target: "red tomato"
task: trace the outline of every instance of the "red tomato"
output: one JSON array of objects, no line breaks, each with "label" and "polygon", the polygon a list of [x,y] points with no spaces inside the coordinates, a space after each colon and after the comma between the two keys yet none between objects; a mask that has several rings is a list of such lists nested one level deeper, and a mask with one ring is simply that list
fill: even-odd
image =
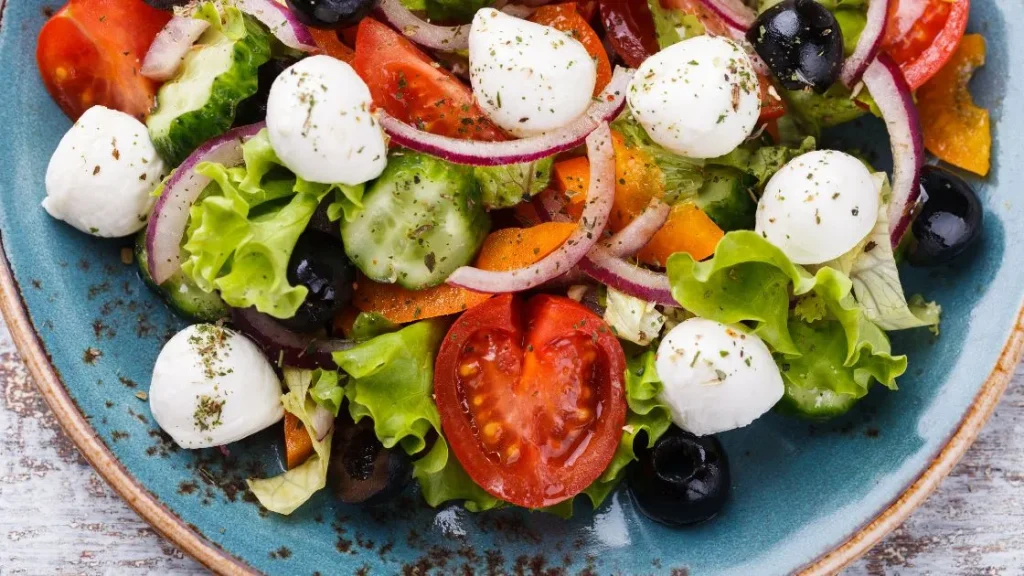
[{"label": "red tomato", "polygon": [[616,52],[630,67],[636,68],[647,58],[659,50],[652,15],[646,0],[599,0],[598,5],[604,27],[609,41]]},{"label": "red tomato", "polygon": [[359,25],[355,46],[355,57],[352,63],[354,69],[369,86],[374,104],[395,117],[429,132],[450,137],[488,141],[507,139],[504,133],[488,119],[474,101],[470,89],[405,38],[387,26],[371,18],[364,18]]},{"label": "red tomato", "polygon": [[142,119],[152,107],[159,84],[140,75],[141,62],[154,38],[171,17],[170,13],[150,7],[141,0],[71,0],[43,26],[38,37],[36,59],[43,82],[51,96],[71,119],[75,120],[91,106],[100,105],[119,110]]},{"label": "red tomato", "polygon": [[595,60],[597,67],[597,80],[593,94],[598,95],[610,81],[612,73],[611,66],[606,52],[600,38],[578,11],[579,6],[574,3],[563,3],[543,6],[537,9],[530,17],[531,21],[568,33],[574,38],[583,44],[587,51]]},{"label": "red tomato", "polygon": [[538,295],[527,301],[507,293],[467,311],[453,324],[438,354],[434,377],[435,394],[443,429],[454,454],[471,478],[493,496],[520,506],[536,508],[552,505],[575,496],[597,479],[607,467],[619,445],[626,414],[624,383],[625,358],[622,348],[603,320],[575,301],[560,296]]},{"label": "red tomato", "polygon": [[964,34],[969,14],[970,0],[891,0],[883,48],[900,66],[911,89],[917,89],[940,70],[952,56]]}]

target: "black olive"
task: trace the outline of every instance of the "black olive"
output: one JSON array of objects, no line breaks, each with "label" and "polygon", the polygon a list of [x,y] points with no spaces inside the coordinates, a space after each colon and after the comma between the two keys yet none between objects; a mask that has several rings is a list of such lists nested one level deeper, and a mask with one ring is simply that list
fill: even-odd
[{"label": "black olive", "polygon": [[305,286],[308,290],[307,296],[293,317],[279,321],[288,328],[297,332],[313,332],[328,323],[340,309],[351,301],[355,279],[354,268],[346,256],[341,242],[333,237],[317,230],[307,229],[298,240],[289,261],[287,272],[288,281],[295,286]]},{"label": "black olive", "polygon": [[945,263],[962,253],[981,233],[983,221],[983,211],[980,200],[970,185],[959,176],[945,169],[935,166],[924,166],[919,182],[928,196],[911,227],[912,237],[906,253],[908,262],[916,266],[929,266]]},{"label": "black olive", "polygon": [[309,26],[320,28],[340,28],[355,25],[368,14],[375,4],[375,0],[287,0],[288,5],[301,22]]},{"label": "black olive", "polygon": [[814,0],[785,0],[761,13],[747,33],[747,38],[781,84],[787,89],[798,90],[809,87],[820,93],[828,89],[838,78],[844,58],[842,32],[833,14],[826,8]]},{"label": "black olive", "polygon": [[697,437],[674,426],[657,441],[652,449],[640,453],[640,465],[633,469],[630,477],[629,490],[634,502],[645,515],[658,522],[672,526],[681,526],[699,523],[714,517],[720,510],[728,498],[731,483],[728,462],[723,447],[717,439],[711,436]]},{"label": "black olive", "polygon": [[273,59],[259,67],[257,80],[258,84],[257,93],[241,101],[236,108],[234,126],[244,126],[264,121],[267,114],[267,101],[272,84],[281,73],[297,61],[293,59]]},{"label": "black olive", "polygon": [[338,499],[346,503],[371,505],[383,503],[401,493],[412,481],[412,461],[400,448],[388,451],[378,440],[374,432],[372,421],[366,417],[356,425],[343,410],[336,421],[328,470],[328,484]]}]

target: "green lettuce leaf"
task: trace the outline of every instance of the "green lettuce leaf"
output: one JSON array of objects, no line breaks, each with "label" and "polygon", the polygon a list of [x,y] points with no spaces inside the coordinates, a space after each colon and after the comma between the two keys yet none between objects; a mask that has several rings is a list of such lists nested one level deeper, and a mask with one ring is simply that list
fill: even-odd
[{"label": "green lettuce leaf", "polygon": [[655,304],[621,292],[608,286],[607,291],[604,319],[617,337],[641,345],[646,345],[659,335],[665,322],[665,317],[657,309]]},{"label": "green lettuce leaf", "polygon": [[344,390],[340,383],[341,381],[337,372],[318,369],[313,372],[312,377],[313,385],[309,392],[313,400],[318,404],[328,410],[337,418],[342,402],[344,398]]},{"label": "green lettuce leaf", "polygon": [[[274,477],[266,479],[247,479],[248,488],[265,508],[279,514],[288,515],[308,500],[314,494],[325,487],[333,434],[329,434],[320,442],[310,435],[315,453],[303,464]],[[285,410],[298,418],[308,430],[313,430],[312,415],[316,408],[316,403],[307,395],[314,375],[312,371],[289,368],[284,368],[284,380],[289,392],[282,396],[282,402]]]},{"label": "green lettuce leaf", "polygon": [[425,6],[428,17],[432,20],[436,20],[446,22],[452,22],[467,23],[472,20],[475,13],[480,9],[492,4],[494,0],[425,0]]},{"label": "green lettuce leaf", "polygon": [[554,156],[532,162],[495,166],[474,168],[474,177],[480,188],[482,202],[486,209],[491,210],[509,208],[527,200],[546,189],[550,182]]},{"label": "green lettuce leaf", "polygon": [[708,164],[733,167],[742,171],[757,179],[757,188],[763,188],[775,173],[791,160],[796,157],[816,149],[816,139],[809,136],[804,138],[798,147],[780,146],[762,146],[752,143],[737,148],[728,154],[717,158],[706,160]]},{"label": "green lettuce leaf", "polygon": [[380,335],[349,349],[333,353],[333,359],[349,377],[345,390],[351,416],[357,424],[364,417],[372,418],[375,434],[388,450],[399,444],[410,455],[420,453],[425,447],[425,436],[432,430],[440,431],[440,417],[432,397],[434,360],[445,333],[445,325],[438,321],[422,321],[408,326],[399,331]]},{"label": "green lettuce leaf", "polygon": [[[849,274],[853,284],[853,291],[867,318],[884,330],[898,330],[922,327],[938,327],[942,308],[934,302],[925,302],[923,298],[916,299],[913,305],[907,300],[901,283],[895,258],[890,241],[888,211],[888,204],[884,202],[880,205],[877,223],[862,245],[853,253]],[[883,196],[887,196],[888,184],[883,185]]]},{"label": "green lettuce leaf", "polygon": [[419,483],[423,497],[430,506],[435,507],[450,501],[463,501],[466,509],[472,512],[485,511],[506,505],[505,503],[486,492],[471,479],[457,460],[451,455],[446,440],[440,436],[440,432],[434,445],[426,455],[414,462],[413,469],[413,476]]},{"label": "green lettuce leaf", "polygon": [[[726,234],[710,260],[698,264],[686,254],[676,254],[669,259],[668,272],[673,294],[683,307],[699,316],[728,324],[746,322],[754,324],[754,332],[801,374],[808,373],[811,369],[797,361],[818,362],[813,356],[826,352],[830,363],[838,356],[840,366],[850,373],[848,380],[860,386],[857,393],[865,394],[872,376],[887,387],[895,388],[895,378],[906,370],[906,357],[891,357],[888,339],[880,328],[870,321],[852,294],[853,282],[834,268],[823,267],[813,275],[793,263],[779,250],[754,232],[738,231]],[[844,388],[846,381],[837,377],[829,389]],[[791,296],[802,297],[790,315]],[[838,354],[833,347],[842,343]]]},{"label": "green lettuce leaf", "polygon": [[357,342],[363,342],[384,334],[397,331],[402,327],[392,322],[382,315],[377,313],[369,312],[360,312],[357,316],[353,323],[350,338]]},{"label": "green lettuce leaf", "polygon": [[295,245],[322,199],[332,187],[328,185],[310,185],[283,171],[264,130],[243,145],[244,167],[229,168],[215,163],[200,163],[195,171],[212,179],[199,201],[191,207],[184,251],[183,271],[205,292],[219,290],[224,301],[233,307],[242,308],[254,306],[260,311],[278,318],[292,317],[306,296],[307,290],[304,286],[292,286],[287,279],[287,265]]}]

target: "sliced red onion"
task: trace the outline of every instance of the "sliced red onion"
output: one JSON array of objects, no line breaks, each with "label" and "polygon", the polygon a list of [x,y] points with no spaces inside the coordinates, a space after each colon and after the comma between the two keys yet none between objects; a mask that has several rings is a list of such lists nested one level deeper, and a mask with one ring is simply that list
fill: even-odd
[{"label": "sliced red onion", "polygon": [[890,0],[870,0],[866,15],[866,24],[860,35],[854,51],[844,62],[841,72],[840,80],[848,88],[852,89],[856,83],[860,80],[866,69],[873,61],[880,48],[884,37],[890,4]]},{"label": "sliced red onion", "polygon": [[602,123],[586,140],[590,162],[590,181],[585,208],[575,231],[558,249],[534,264],[520,269],[504,272],[488,271],[466,266],[459,268],[447,279],[447,283],[480,292],[489,293],[517,292],[534,288],[570,270],[595,246],[605,227],[610,213],[614,194],[615,167],[611,133],[607,123]]},{"label": "sliced red onion", "polygon": [[644,211],[618,232],[606,241],[600,244],[613,255],[620,258],[632,256],[646,245],[655,234],[662,228],[670,213],[671,207],[659,198],[653,198]]},{"label": "sliced red onion", "polygon": [[730,28],[742,37],[753,24],[756,18],[755,12],[740,0],[700,0],[701,4],[710,11],[715,14]]},{"label": "sliced red onion", "polygon": [[322,441],[330,432],[333,428],[335,418],[332,412],[318,404],[311,417],[312,424],[316,437],[317,441]]},{"label": "sliced red onion", "polygon": [[625,104],[626,89],[634,71],[630,69],[617,68],[610,83],[586,113],[565,127],[541,136],[500,142],[485,142],[465,140],[441,136],[419,130],[391,116],[381,109],[379,118],[381,125],[396,144],[420,152],[436,156],[454,163],[481,166],[491,166],[530,162],[572,149],[582,144],[601,122],[609,122],[617,116]]},{"label": "sliced red onion", "polygon": [[186,230],[190,208],[203,190],[209,184],[210,179],[194,172],[195,165],[206,161],[218,163],[228,166],[236,166],[243,161],[241,144],[264,128],[263,122],[234,129],[217,138],[210,140],[187,157],[166,182],[163,192],[155,204],[147,227],[146,240],[149,268],[155,283],[161,284],[180,270],[180,246]]},{"label": "sliced red onion", "polygon": [[885,54],[881,54],[864,72],[863,80],[880,111],[888,129],[893,160],[892,194],[889,207],[890,234],[893,247],[897,245],[911,222],[913,210],[920,194],[919,178],[925,154],[918,112],[914,103],[911,90],[897,64]]},{"label": "sliced red onion", "polygon": [[380,0],[379,7],[390,24],[413,42],[423,47],[431,49],[451,52],[468,49],[468,42],[470,29],[470,25],[452,26],[441,26],[430,23],[420,18],[404,6],[400,0]]},{"label": "sliced red onion", "polygon": [[579,268],[594,279],[619,291],[646,301],[677,308],[679,305],[672,296],[669,281],[665,274],[649,270],[617,257],[601,246],[595,246],[579,264]]},{"label": "sliced red onion", "polygon": [[353,346],[352,341],[337,339],[325,339],[290,331],[271,316],[258,312],[254,307],[244,309],[232,309],[232,320],[238,330],[253,340],[264,352],[274,365],[311,369],[338,369],[332,357],[333,352],[347,349]]},{"label": "sliced red onion", "polygon": [[535,8],[523,5],[515,4],[509,4],[499,9],[503,12],[511,16],[522,19],[526,19],[530,17],[535,10]]},{"label": "sliced red onion", "polygon": [[519,3],[529,7],[536,8],[550,3],[554,0],[519,0]]},{"label": "sliced red onion", "polygon": [[155,37],[145,56],[140,72],[145,77],[159,81],[166,81],[174,76],[193,44],[209,28],[210,23],[205,20],[182,16],[174,16]]},{"label": "sliced red onion", "polygon": [[254,17],[267,27],[273,35],[287,47],[304,52],[310,52],[318,49],[314,39],[307,28],[301,23],[288,7],[274,0],[237,0],[236,5],[240,10]]}]

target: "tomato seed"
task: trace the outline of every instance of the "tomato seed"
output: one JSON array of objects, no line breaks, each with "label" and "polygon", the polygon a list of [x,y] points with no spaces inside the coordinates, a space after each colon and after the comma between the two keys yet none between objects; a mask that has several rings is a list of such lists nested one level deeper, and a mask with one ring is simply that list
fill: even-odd
[{"label": "tomato seed", "polygon": [[497,422],[490,422],[483,427],[483,432],[484,438],[488,443],[495,444],[500,441],[503,431],[501,424]]}]

